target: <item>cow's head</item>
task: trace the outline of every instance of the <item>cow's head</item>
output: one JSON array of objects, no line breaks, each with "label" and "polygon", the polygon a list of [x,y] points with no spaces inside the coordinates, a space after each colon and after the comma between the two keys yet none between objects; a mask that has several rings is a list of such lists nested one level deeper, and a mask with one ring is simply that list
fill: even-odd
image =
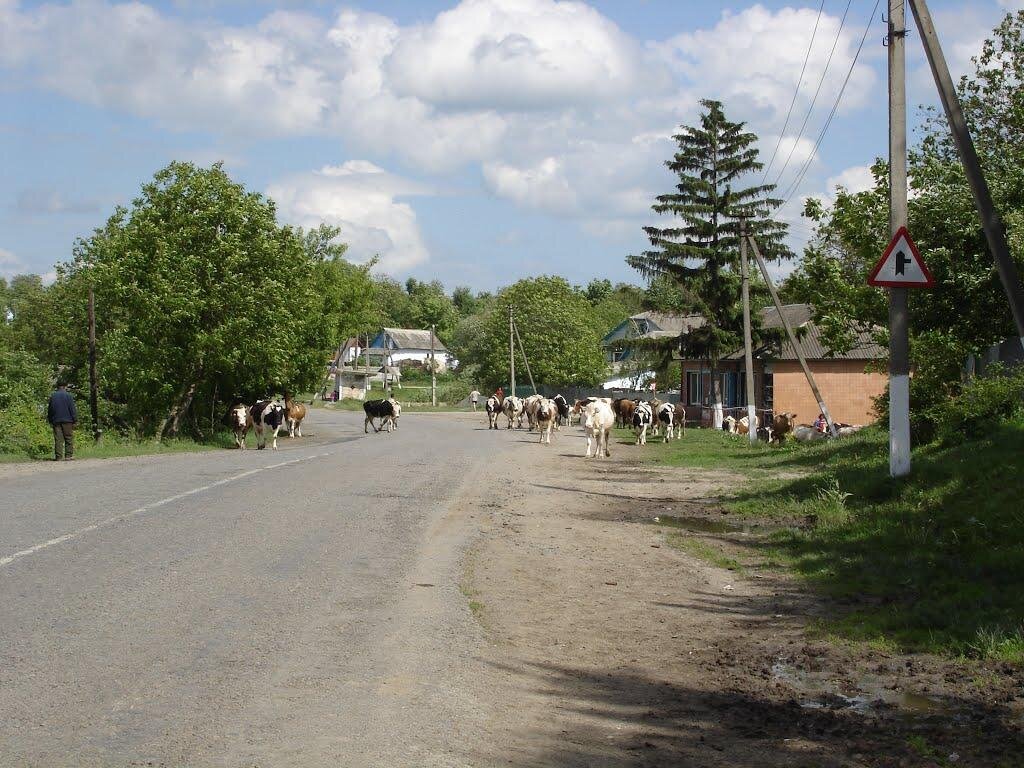
[{"label": "cow's head", "polygon": [[232,427],[245,428],[248,416],[248,410],[246,406],[242,404],[240,404],[233,407],[230,413],[230,420]]}]

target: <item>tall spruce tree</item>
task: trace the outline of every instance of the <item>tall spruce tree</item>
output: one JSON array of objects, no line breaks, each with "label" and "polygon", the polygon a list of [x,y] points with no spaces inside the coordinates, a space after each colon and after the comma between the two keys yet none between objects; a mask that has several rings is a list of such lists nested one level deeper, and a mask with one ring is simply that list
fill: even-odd
[{"label": "tall spruce tree", "polygon": [[771,197],[775,185],[758,183],[744,187],[749,175],[761,171],[764,165],[757,160],[756,135],[745,130],[745,124],[729,122],[719,101],[703,100],[699,126],[683,126],[675,137],[679,149],[666,165],[679,176],[675,192],[658,196],[652,210],[675,218],[674,227],[644,227],[653,248],[638,255],[627,256],[627,263],[649,279],[666,278],[680,291],[682,307],[705,318],[704,326],[671,343],[681,346],[684,356],[707,360],[712,376],[712,399],[715,406],[715,425],[720,427],[722,398],[718,369],[720,358],[742,344],[741,276],[739,247],[741,218],[747,220],[748,231],[755,236],[765,259],[774,260],[791,256],[783,243],[787,228],[769,216],[782,202]]}]

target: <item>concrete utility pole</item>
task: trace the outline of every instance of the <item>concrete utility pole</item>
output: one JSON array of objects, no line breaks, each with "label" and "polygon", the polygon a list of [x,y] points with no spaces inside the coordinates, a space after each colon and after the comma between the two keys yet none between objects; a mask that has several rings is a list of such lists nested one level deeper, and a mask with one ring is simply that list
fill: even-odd
[{"label": "concrete utility pole", "polygon": [[435,325],[432,323],[430,331],[430,350],[431,372],[431,400],[433,408],[437,406],[436,385],[435,341]]},{"label": "concrete utility pole", "polygon": [[[890,220],[890,234],[894,237],[900,228],[907,226],[907,153],[906,130],[905,41],[906,34],[905,15],[905,0],[889,0],[888,30],[889,114]],[[890,296],[889,309],[890,338],[889,349],[889,419],[890,475],[895,478],[910,474],[911,464],[909,406],[909,353],[908,288],[894,287],[889,289]]]},{"label": "concrete utility pole", "polygon": [[814,377],[798,344],[791,323],[785,314],[779,297],[756,242],[752,235],[748,235],[747,238],[781,319],[788,338],[792,346],[817,403],[826,420],[831,436],[837,437],[838,433],[830,413],[816,384]]},{"label": "concrete utility pole", "polygon": [[1022,345],[1024,345],[1024,289],[1014,261],[1011,257],[1006,239],[1004,226],[995,207],[964,117],[960,103],[925,0],[909,0],[940,97],[974,197],[984,231],[1006,294]]},{"label": "concrete utility pole", "polygon": [[511,303],[508,308],[509,330],[510,371],[510,392],[509,396],[515,397],[515,389],[516,385],[515,380],[514,342],[514,332],[513,309]]},{"label": "concrete utility pole", "polygon": [[747,253],[747,224],[744,218],[740,223],[741,237],[740,242],[742,293],[744,336],[744,353],[746,380],[746,392],[749,442],[753,445],[757,440],[755,398],[752,353],[752,338],[749,293],[749,269]]},{"label": "concrete utility pole", "polygon": [[99,423],[98,408],[98,385],[96,365],[97,359],[96,348],[97,344],[96,335],[95,308],[94,290],[91,284],[89,288],[87,313],[88,319],[88,354],[90,398],[90,414],[93,426],[93,439],[98,442],[102,433]]},{"label": "concrete utility pole", "polygon": [[532,375],[532,372],[530,368],[528,358],[525,352],[518,329],[518,324],[513,321],[513,327],[520,351],[524,358],[524,361],[530,382],[532,388],[535,394],[539,394]]},{"label": "concrete utility pole", "polygon": [[[369,351],[370,343],[370,335],[368,331],[366,338],[366,346],[364,352],[365,365],[364,388],[364,400],[365,398],[365,393],[368,393],[370,388],[370,355]],[[386,372],[385,374],[385,385],[386,383]]]}]

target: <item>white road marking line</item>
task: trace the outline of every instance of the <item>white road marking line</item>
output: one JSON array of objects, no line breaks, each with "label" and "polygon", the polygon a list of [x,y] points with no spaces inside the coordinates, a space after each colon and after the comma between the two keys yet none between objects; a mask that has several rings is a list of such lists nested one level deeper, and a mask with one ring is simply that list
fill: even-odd
[{"label": "white road marking line", "polygon": [[[249,470],[197,488],[168,497],[130,511],[84,527],[63,535],[40,543],[0,559],[0,567],[6,566],[19,559],[94,531],[131,518],[190,496],[210,490],[214,488],[234,482],[262,471],[298,463],[315,457],[303,457]],[[327,453],[319,456],[331,455]]]}]

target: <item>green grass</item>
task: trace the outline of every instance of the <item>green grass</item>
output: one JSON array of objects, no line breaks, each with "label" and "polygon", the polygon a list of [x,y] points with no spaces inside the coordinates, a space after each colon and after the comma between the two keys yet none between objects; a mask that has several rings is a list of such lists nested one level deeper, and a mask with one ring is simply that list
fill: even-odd
[{"label": "green grass", "polygon": [[[188,438],[178,438],[161,441],[150,439],[141,440],[110,434],[104,435],[98,443],[93,441],[91,435],[78,430],[75,435],[75,459],[113,458],[144,455],[219,450],[234,447],[233,436],[227,432],[217,432],[210,440],[200,441]],[[50,457],[43,459],[31,459],[19,454],[0,454],[0,463],[7,463],[41,461],[50,461]]]},{"label": "green grass", "polygon": [[647,446],[649,459],[662,465],[731,471],[747,478],[723,502],[731,513],[777,521],[776,532],[754,546],[751,556],[801,575],[843,606],[828,624],[828,631],[844,638],[890,644],[908,650],[922,650],[1024,663],[1024,420],[995,425],[985,438],[955,446],[928,445],[915,448],[913,474],[899,481],[888,477],[887,434],[875,428],[843,440],[805,445],[792,443],[780,448],[756,447],[719,432],[691,430],[683,441]]}]

